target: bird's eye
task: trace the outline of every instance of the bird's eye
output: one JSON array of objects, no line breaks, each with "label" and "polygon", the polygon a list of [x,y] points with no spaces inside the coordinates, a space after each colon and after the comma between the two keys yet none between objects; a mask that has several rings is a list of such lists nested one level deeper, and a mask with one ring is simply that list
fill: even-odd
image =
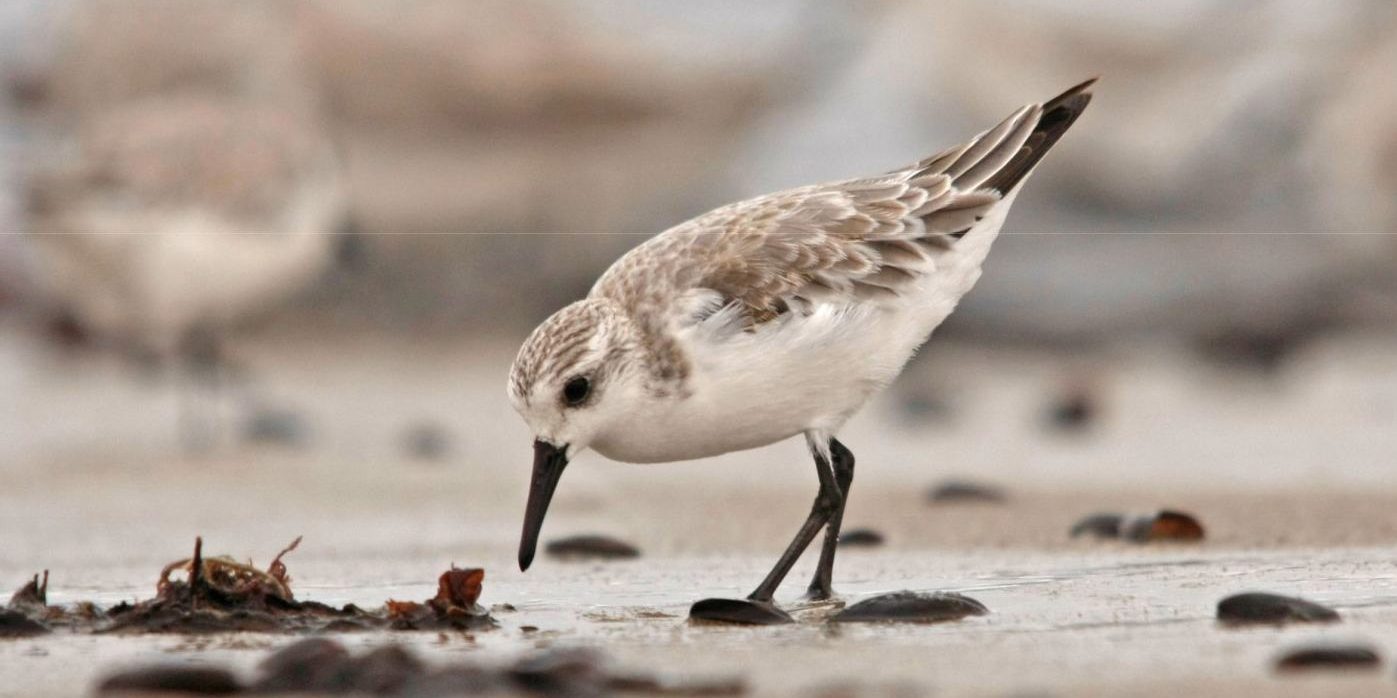
[{"label": "bird's eye", "polygon": [[579,376],[571,379],[566,383],[563,389],[563,397],[565,404],[571,407],[575,407],[581,405],[587,399],[590,394],[591,386],[589,379],[585,377]]}]

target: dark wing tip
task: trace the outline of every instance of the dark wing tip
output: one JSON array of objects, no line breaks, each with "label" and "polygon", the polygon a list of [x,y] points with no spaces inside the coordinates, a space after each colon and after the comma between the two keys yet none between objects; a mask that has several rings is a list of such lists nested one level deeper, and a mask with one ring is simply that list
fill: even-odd
[{"label": "dark wing tip", "polygon": [[1085,110],[1093,96],[1091,89],[1099,78],[1094,77],[1071,88],[1044,104],[1038,123],[1021,151],[1007,164],[984,183],[981,188],[995,190],[1005,195],[1027,176],[1044,156]]}]

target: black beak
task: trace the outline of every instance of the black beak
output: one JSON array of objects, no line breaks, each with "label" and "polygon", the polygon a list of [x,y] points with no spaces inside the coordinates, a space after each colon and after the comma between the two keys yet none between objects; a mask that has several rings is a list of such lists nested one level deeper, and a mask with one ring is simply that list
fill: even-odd
[{"label": "black beak", "polygon": [[532,476],[520,544],[518,561],[521,571],[526,571],[533,561],[542,524],[550,502],[564,469],[567,465],[566,446],[558,447],[537,439],[534,443],[534,460]]}]

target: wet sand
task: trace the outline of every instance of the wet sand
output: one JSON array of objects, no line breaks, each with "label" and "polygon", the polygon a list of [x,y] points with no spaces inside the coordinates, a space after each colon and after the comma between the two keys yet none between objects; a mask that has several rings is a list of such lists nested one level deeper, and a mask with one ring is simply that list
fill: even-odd
[{"label": "wet sand", "polygon": [[[949,421],[908,425],[899,415],[896,391],[850,428],[848,441],[861,459],[845,527],[873,527],[888,536],[884,548],[841,551],[835,585],[846,602],[897,589],[957,591],[983,601],[991,615],[935,626],[831,626],[819,621],[832,607],[799,607],[814,557],[801,561],[778,597],[802,622],[772,629],[693,626],[684,619],[689,604],[702,596],[742,596],[759,580],[803,517],[816,483],[798,443],[720,459],[661,468],[622,466],[584,457],[568,471],[544,533],[545,540],[577,533],[608,533],[639,545],[641,559],[600,563],[542,559],[525,575],[513,563],[528,459],[527,439],[500,397],[505,349],[447,345],[409,362],[378,345],[303,364],[245,349],[277,396],[315,418],[312,446],[301,451],[232,444],[193,463],[171,454],[167,439],[168,396],[151,387],[123,387],[120,370],[97,361],[45,378],[42,360],[0,369],[0,383],[35,403],[5,434],[5,486],[0,489],[0,584],[16,588],[35,571],[50,569],[50,602],[96,601],[104,605],[150,596],[161,565],[185,556],[198,533],[210,554],[227,553],[263,564],[297,534],[306,542],[286,559],[298,597],[334,604],[429,598],[437,575],[451,563],[486,568],[484,605],[511,604],[516,611],[496,610],[500,629],[466,634],[353,634],[342,638],[352,647],[405,642],[435,661],[506,659],[539,646],[602,646],[618,663],[644,670],[743,676],[755,695],[1220,695],[1357,695],[1397,687],[1397,494],[1387,469],[1397,467],[1391,386],[1397,361],[1377,343],[1325,347],[1278,384],[1244,383],[1233,389],[1165,362],[1114,363],[1104,420],[1085,436],[1043,433],[1036,412],[1059,381],[1045,366],[988,356],[958,356],[914,368],[912,386],[943,385],[961,401]],[[111,669],[149,661],[226,662],[244,670],[291,638],[260,635],[197,637],[94,637],[61,634],[0,642],[0,695],[80,695]],[[1163,506],[1196,513],[1209,532],[1201,544],[1149,545],[1069,539],[1071,523],[1095,511],[1146,512]],[[1333,606],[1345,617],[1337,625],[1233,630],[1215,624],[1215,604],[1224,596],[1251,589],[1293,594]],[[1281,650],[1314,641],[1370,642],[1386,659],[1378,673],[1279,677],[1270,668]],[[451,457],[439,464],[414,462],[400,454],[395,434],[422,416],[442,416],[457,437]],[[927,504],[925,489],[951,476],[983,479],[1005,488],[1009,499],[999,504]],[[19,344],[0,342],[0,356],[26,356]],[[948,366],[969,367],[947,379],[936,372]]]}]

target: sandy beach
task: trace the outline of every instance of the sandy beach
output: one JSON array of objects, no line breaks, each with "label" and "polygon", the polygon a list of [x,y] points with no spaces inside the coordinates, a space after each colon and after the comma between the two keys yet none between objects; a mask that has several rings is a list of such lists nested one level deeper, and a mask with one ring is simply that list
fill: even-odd
[{"label": "sandy beach", "polygon": [[[798,617],[795,625],[761,628],[697,626],[685,620],[689,604],[704,596],[742,596],[759,580],[806,510],[815,482],[798,443],[672,467],[625,466],[585,456],[568,472],[543,537],[599,532],[631,542],[644,551],[639,559],[609,562],[542,559],[525,575],[514,564],[529,442],[501,395],[510,348],[462,340],[415,344],[410,359],[391,342],[362,340],[325,346],[291,334],[238,348],[281,404],[294,405],[309,424],[304,448],[228,444],[191,462],[172,450],[173,404],[167,388],[132,380],[127,369],[106,359],[78,360],[61,373],[19,335],[5,333],[3,384],[24,408],[3,439],[8,472],[0,497],[0,579],[15,588],[37,571],[50,569],[50,603],[96,602],[103,606],[150,596],[160,567],[186,555],[196,534],[210,551],[265,563],[297,534],[306,541],[286,559],[298,598],[369,606],[432,595],[436,575],[453,563],[487,570],[482,604],[494,607],[499,629],[458,634],[364,633],[343,636],[351,648],[403,642],[435,662],[502,661],[542,647],[597,646],[620,665],[651,671],[741,677],[754,695],[1221,695],[1351,695],[1391,689],[1394,670],[1278,676],[1271,667],[1283,650],[1315,643],[1360,641],[1389,656],[1397,648],[1397,493],[1383,486],[1397,450],[1397,407],[1388,402],[1397,361],[1383,337],[1355,337],[1317,346],[1283,377],[1223,386],[1163,350],[1092,359],[1103,412],[1084,434],[1044,429],[1041,408],[1065,380],[1057,362],[948,346],[932,352],[847,431],[861,458],[845,527],[878,529],[887,545],[840,552],[835,585],[844,603],[892,590],[957,591],[984,602],[990,615],[939,625],[829,625],[835,605],[803,606],[799,599],[814,558],[802,560],[777,599]],[[225,663],[247,672],[289,637],[252,634],[200,637],[60,634],[0,642],[5,695],[80,695],[113,669],[156,661]],[[1069,538],[1072,523],[1095,511],[1150,512],[1165,506],[1195,514],[1208,531],[1203,543],[1139,544]],[[1229,594],[1252,590],[1298,595],[1339,610],[1341,624],[1238,630],[1217,625],[1215,604]],[[438,419],[452,436],[450,455],[439,462],[418,462],[403,454],[400,432],[419,419]],[[1003,502],[928,503],[927,488],[950,477],[992,484],[1007,493]],[[1287,446],[1284,437],[1299,425],[1331,428],[1334,444],[1307,452]],[[906,407],[909,394],[938,388],[954,407],[931,420]]]}]

